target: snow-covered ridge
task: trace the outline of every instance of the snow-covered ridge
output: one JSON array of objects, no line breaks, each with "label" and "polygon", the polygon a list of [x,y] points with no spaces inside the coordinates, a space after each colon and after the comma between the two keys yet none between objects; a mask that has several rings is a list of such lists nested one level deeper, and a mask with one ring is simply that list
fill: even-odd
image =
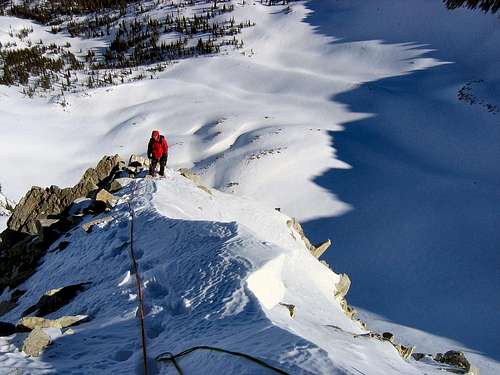
[{"label": "snow-covered ridge", "polygon": [[[134,246],[145,290],[147,340],[151,358],[166,351],[175,353],[196,345],[209,345],[251,354],[293,374],[367,373],[374,374],[414,374],[439,372],[435,365],[402,359],[391,343],[371,338],[360,324],[346,316],[335,294],[339,276],[311,255],[300,238],[287,224],[289,217],[252,200],[200,187],[169,169],[164,180],[136,179],[119,193],[120,202],[110,213],[112,221],[101,224],[88,233],[78,226],[54,243],[35,274],[18,288],[27,291],[18,301],[18,305],[1,319],[14,322],[47,291],[79,283],[91,283],[89,287],[63,308],[46,316],[53,319],[67,315],[87,315],[91,320],[71,329],[72,335],[59,335],[38,360],[22,354],[12,339],[2,340],[0,369],[14,369],[31,374],[67,373],[79,369],[85,373],[132,374],[141,364],[140,338],[136,316],[137,294],[131,273],[128,246],[130,217],[126,202],[130,202],[135,212]],[[196,354],[179,362],[186,373],[260,373],[261,369],[241,359],[228,357],[218,358],[211,354]],[[151,361],[154,373],[170,374],[169,365]],[[295,305],[295,314],[293,319],[286,305]],[[63,250],[58,250],[62,241],[69,242]]]},{"label": "snow-covered ridge", "polygon": [[[172,146],[169,164],[174,167],[195,167],[213,185],[236,194],[252,196],[303,221],[314,239],[334,238],[336,248],[326,255],[339,271],[348,272],[354,280],[351,299],[377,329],[395,331],[409,345],[418,341],[429,353],[460,346],[479,365],[483,374],[499,374],[498,297],[494,286],[499,285],[498,258],[498,166],[499,155],[498,98],[498,71],[492,61],[498,61],[499,18],[465,10],[447,11],[441,1],[410,1],[317,0],[269,9],[258,2],[237,2],[236,11],[242,18],[256,20],[257,25],[244,31],[245,49],[227,55],[184,60],[158,75],[158,79],[87,91],[81,95],[68,94],[64,113],[57,100],[26,99],[17,87],[0,87],[0,155],[14,167],[3,170],[6,195],[16,199],[32,185],[70,185],[104,153],[141,153],[153,127],[165,131]],[[15,34],[33,26],[34,35],[63,46],[69,38],[62,33],[51,34],[49,28],[11,17],[0,17],[0,36],[7,39],[11,24]],[[103,39],[70,39],[75,53],[93,46],[105,48]],[[474,295],[478,303],[462,303]]]}]

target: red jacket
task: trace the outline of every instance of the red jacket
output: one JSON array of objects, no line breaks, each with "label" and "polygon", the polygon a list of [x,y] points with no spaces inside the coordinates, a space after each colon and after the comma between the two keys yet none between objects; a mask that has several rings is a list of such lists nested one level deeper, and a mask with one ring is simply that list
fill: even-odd
[{"label": "red jacket", "polygon": [[156,130],[152,132],[152,135],[148,145],[148,158],[158,160],[162,158],[168,158],[168,144],[164,136],[160,136],[159,132]]}]

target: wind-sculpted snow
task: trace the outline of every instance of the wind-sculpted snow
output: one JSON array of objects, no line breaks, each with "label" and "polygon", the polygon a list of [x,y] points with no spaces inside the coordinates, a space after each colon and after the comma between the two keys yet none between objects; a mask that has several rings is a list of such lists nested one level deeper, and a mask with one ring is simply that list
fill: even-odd
[{"label": "wind-sculpted snow", "polygon": [[[498,374],[498,298],[494,288],[498,283],[498,162],[499,158],[498,95],[498,17],[464,9],[448,11],[441,2],[316,0],[269,8],[258,2],[235,2],[235,17],[257,22],[255,27],[243,30],[244,49],[216,56],[184,60],[170,66],[155,79],[66,95],[66,108],[58,105],[59,97],[28,99],[15,87],[0,87],[0,158],[9,162],[1,174],[7,196],[17,199],[32,185],[74,185],[83,170],[105,154],[143,153],[151,130],[159,128],[170,142],[170,167],[192,167],[208,184],[239,196],[249,196],[300,220],[314,241],[333,239],[333,248],[324,257],[353,279],[352,298],[373,326],[397,331],[406,344],[417,344],[417,350],[432,352],[462,348],[485,374]],[[74,53],[107,46],[103,39],[71,39],[61,33],[52,36],[48,29],[34,24],[32,36],[63,45],[69,39]],[[177,193],[170,196],[158,209],[185,221],[199,216],[198,208],[175,205]],[[14,34],[33,23],[9,17],[0,17],[1,43],[8,41],[10,25]],[[245,295],[239,288],[225,314],[242,311]],[[276,260],[271,274],[288,267]],[[221,222],[215,214],[202,220]],[[262,298],[274,302],[275,294]]]},{"label": "wind-sculpted snow", "polygon": [[[129,201],[135,212],[134,246],[144,287],[146,337],[151,358],[165,351],[176,353],[195,345],[209,345],[250,354],[294,374],[352,374],[361,372],[375,374],[420,373],[424,367],[432,374],[437,368],[403,361],[389,342],[353,336],[365,332],[358,323],[346,317],[334,295],[339,277],[309,254],[302,241],[292,237],[284,215],[254,202],[215,191],[210,194],[170,169],[163,180],[136,180],[121,192],[121,203],[110,213],[114,220],[95,228],[89,233],[77,227],[53,245],[36,273],[19,288],[29,290],[19,301],[19,305],[2,318],[13,322],[46,291],[72,284],[90,282],[90,286],[66,306],[46,317],[53,318],[64,315],[88,315],[91,320],[73,328],[74,334],[58,337],[38,359],[29,358],[15,349],[22,337],[2,339],[0,370],[15,369],[28,374],[70,373],[131,374],[141,367],[140,333],[136,317],[137,293],[128,253],[129,213],[125,202]],[[185,373],[232,373],[245,374],[266,373],[251,362],[221,354],[197,353],[179,361]],[[173,368],[151,360],[154,373],[170,374]],[[281,303],[295,304],[297,312],[294,319]],[[70,245],[62,251],[55,251],[60,240],[70,241]]]}]

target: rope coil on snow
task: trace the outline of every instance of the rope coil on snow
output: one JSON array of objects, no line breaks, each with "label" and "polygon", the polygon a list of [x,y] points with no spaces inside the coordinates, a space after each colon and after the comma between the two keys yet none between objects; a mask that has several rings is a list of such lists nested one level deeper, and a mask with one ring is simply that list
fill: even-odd
[{"label": "rope coil on snow", "polygon": [[172,362],[177,371],[179,375],[184,375],[184,374],[177,361],[177,357],[178,358],[185,356],[198,350],[203,350],[219,352],[229,354],[235,356],[241,357],[247,359],[256,363],[263,367],[267,368],[274,371],[279,374],[285,375],[289,375],[288,373],[261,360],[257,358],[247,354],[239,352],[232,351],[220,348],[208,346],[196,346],[185,350],[175,355],[170,352],[166,352],[159,355],[156,358],[157,361]]},{"label": "rope coil on snow", "polygon": [[[141,338],[143,357],[144,375],[148,375],[147,345],[145,332],[144,311],[144,295],[142,286],[142,282],[137,262],[134,251],[134,229],[135,213],[129,200],[127,203],[130,217],[129,236],[130,245],[129,247],[133,270],[135,274],[136,284],[138,295],[138,309],[141,328]],[[170,352],[166,352],[162,353],[156,357],[156,361],[168,362],[172,362],[179,375],[184,375],[184,374],[176,358],[180,358],[199,350],[213,351],[227,354],[244,358],[260,365],[282,375],[291,375],[286,372],[265,362],[262,360],[247,354],[209,346],[196,346],[187,349],[175,355]]]},{"label": "rope coil on snow", "polygon": [[147,352],[147,347],[145,331],[144,314],[144,296],[142,286],[142,282],[137,263],[134,251],[134,229],[135,213],[129,201],[127,204],[129,209],[130,219],[129,231],[130,251],[130,255],[132,262],[133,271],[135,275],[138,298],[139,304],[138,308],[141,330],[141,338],[143,357],[144,375],[148,375]]}]

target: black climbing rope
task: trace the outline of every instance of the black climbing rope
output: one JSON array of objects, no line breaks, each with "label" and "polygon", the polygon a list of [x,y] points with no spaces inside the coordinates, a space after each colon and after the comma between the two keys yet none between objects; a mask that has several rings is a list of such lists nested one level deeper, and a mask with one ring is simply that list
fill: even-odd
[{"label": "black climbing rope", "polygon": [[144,297],[141,277],[139,271],[137,262],[134,251],[134,228],[135,214],[130,202],[127,202],[129,210],[130,218],[129,233],[130,255],[132,262],[133,271],[135,275],[137,291],[138,295],[138,307],[139,317],[141,329],[141,337],[143,357],[144,375],[148,375],[147,350],[147,345],[145,332],[144,313]]},{"label": "black climbing rope", "polygon": [[[134,231],[135,213],[129,200],[127,203],[130,216],[129,234],[130,248],[130,256],[132,263],[133,271],[135,275],[139,304],[138,309],[141,328],[141,335],[143,356],[144,374],[148,375],[147,346],[145,331],[144,312],[144,296],[141,277],[134,251]],[[237,352],[215,347],[207,346],[196,346],[187,349],[175,355],[169,352],[162,353],[156,357],[156,360],[162,362],[172,362],[179,375],[184,375],[184,374],[177,360],[177,359],[188,355],[196,351],[202,350],[223,353],[244,358],[257,364],[265,368],[272,370],[277,373],[283,375],[289,375],[288,373],[261,360],[248,354]]]},{"label": "black climbing rope", "polygon": [[185,375],[176,359],[183,357],[192,353],[199,350],[202,350],[218,352],[228,354],[235,356],[241,357],[254,362],[258,364],[263,367],[267,368],[274,371],[279,374],[285,375],[289,375],[288,373],[261,360],[257,358],[247,354],[239,352],[232,351],[220,348],[208,346],[196,346],[185,350],[175,355],[169,352],[162,353],[156,357],[156,360],[162,362],[172,362],[177,371],[179,375]]}]

